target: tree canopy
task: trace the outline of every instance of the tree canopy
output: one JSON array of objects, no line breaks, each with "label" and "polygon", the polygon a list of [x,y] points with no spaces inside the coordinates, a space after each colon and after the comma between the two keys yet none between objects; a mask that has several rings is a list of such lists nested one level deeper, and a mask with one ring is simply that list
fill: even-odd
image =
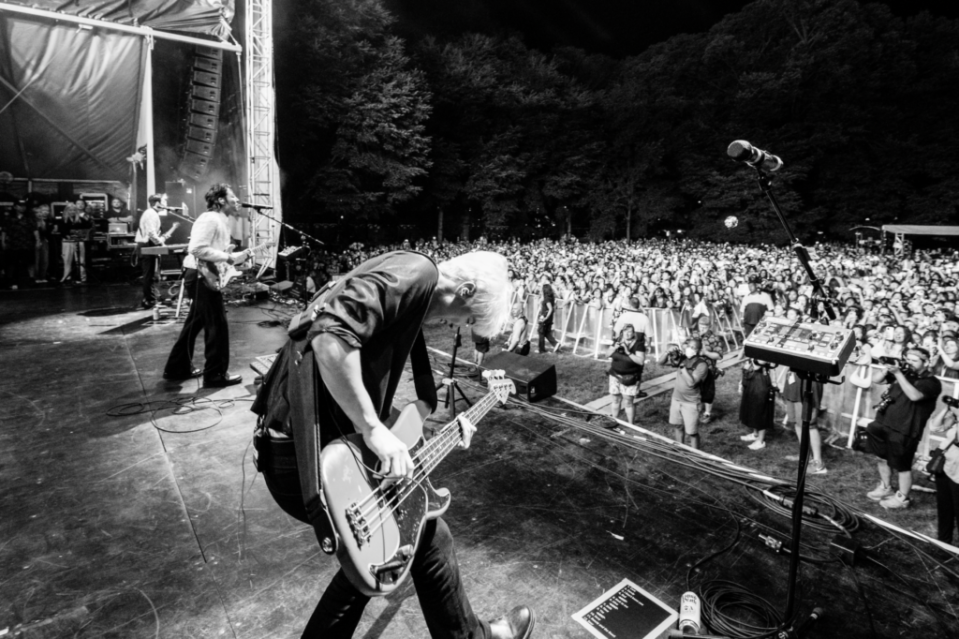
[{"label": "tree canopy", "polygon": [[[300,0],[299,19],[278,53],[281,161],[287,207],[307,211],[315,222],[342,219],[418,224],[427,235],[446,214],[448,235],[480,230],[532,237],[573,231],[594,238],[640,237],[666,228],[729,242],[785,239],[750,169],[729,160],[725,149],[734,139],[745,139],[782,157],[785,165],[773,178],[776,195],[799,236],[844,236],[857,223],[955,223],[959,188],[956,136],[959,77],[959,22],[924,15],[898,19],[885,6],[846,0],[760,0],[729,16],[706,33],[675,36],[633,57],[614,59],[564,47],[547,53],[528,48],[517,34],[468,34],[443,40],[431,36],[405,41],[393,33],[393,19],[380,0]],[[729,230],[720,222],[729,215],[740,217],[741,225]]]}]

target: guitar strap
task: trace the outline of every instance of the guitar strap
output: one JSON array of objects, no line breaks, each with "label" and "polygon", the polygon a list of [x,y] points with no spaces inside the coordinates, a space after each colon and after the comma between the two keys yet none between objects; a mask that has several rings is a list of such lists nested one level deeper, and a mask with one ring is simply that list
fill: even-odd
[{"label": "guitar strap", "polygon": [[306,337],[295,341],[291,355],[288,359],[288,393],[290,408],[289,422],[291,427],[302,495],[308,519],[314,530],[322,550],[328,554],[333,554],[340,543],[328,514],[322,488],[320,469],[320,456],[321,448],[317,385],[317,372],[313,349],[306,350]]}]

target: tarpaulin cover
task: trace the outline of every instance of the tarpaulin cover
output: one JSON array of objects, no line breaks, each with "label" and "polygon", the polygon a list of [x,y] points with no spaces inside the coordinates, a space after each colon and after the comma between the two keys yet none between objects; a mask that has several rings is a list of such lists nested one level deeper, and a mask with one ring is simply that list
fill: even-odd
[{"label": "tarpaulin cover", "polygon": [[0,169],[19,177],[75,179],[129,179],[130,165],[127,159],[135,150],[137,108],[141,85],[143,37],[100,29],[80,30],[75,26],[0,14]]},{"label": "tarpaulin cover", "polygon": [[31,0],[27,2],[6,2],[10,4],[18,4],[44,10],[55,11],[87,18],[105,20],[128,25],[146,26],[157,29],[199,33],[213,35],[225,40],[230,32],[230,27],[235,11],[235,0]]},{"label": "tarpaulin cover", "polygon": [[955,226],[939,226],[917,225],[884,225],[881,230],[896,234],[919,235],[948,236],[959,235],[959,227]]}]

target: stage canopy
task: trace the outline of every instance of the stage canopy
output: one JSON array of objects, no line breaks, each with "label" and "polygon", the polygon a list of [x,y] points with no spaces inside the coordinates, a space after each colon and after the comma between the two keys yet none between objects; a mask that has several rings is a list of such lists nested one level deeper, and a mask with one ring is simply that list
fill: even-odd
[{"label": "stage canopy", "polygon": [[156,29],[207,34],[226,40],[230,33],[230,25],[235,11],[235,0],[31,0],[27,2],[8,3],[123,24],[148,27]]},{"label": "stage canopy", "polygon": [[919,235],[942,236],[955,236],[959,235],[959,226],[939,226],[917,225],[883,225],[881,229],[885,232],[901,235]]},{"label": "stage canopy", "polygon": [[68,21],[13,12],[12,8],[29,7],[139,27],[197,33],[226,39],[234,10],[233,0],[136,0],[128,1],[80,0],[67,2],[32,0],[30,4],[0,2],[0,169],[16,177],[55,179],[102,179],[130,181],[132,157],[145,142],[138,138],[142,101],[149,103],[149,39],[142,33],[128,33],[105,27],[75,24]]}]

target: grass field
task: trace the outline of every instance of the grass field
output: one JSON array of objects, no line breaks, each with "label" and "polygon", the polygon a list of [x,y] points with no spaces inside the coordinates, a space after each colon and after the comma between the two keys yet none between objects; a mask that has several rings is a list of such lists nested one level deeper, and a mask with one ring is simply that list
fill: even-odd
[{"label": "grass field", "polygon": [[[782,428],[784,409],[777,404],[776,426],[766,437],[767,448],[753,452],[738,438],[749,431],[739,421],[740,396],[738,391],[741,375],[740,366],[732,366],[718,381],[712,421],[700,427],[702,449],[736,463],[789,482],[795,482],[797,464],[784,458],[798,453],[799,445],[795,433]],[[888,512],[864,496],[878,481],[875,458],[843,448],[824,446],[823,457],[829,473],[807,477],[807,489],[822,492],[882,519],[935,538],[936,514],[934,494],[913,490],[910,509]],[[584,405],[608,394],[607,361],[575,356],[566,351],[558,354],[537,354],[535,342],[531,356],[555,364],[558,378],[558,396]],[[640,401],[636,406],[636,425],[669,436],[673,428],[667,424],[671,393],[667,393]],[[454,332],[439,323],[426,326],[427,344],[446,353],[452,353]],[[474,353],[472,341],[466,331],[457,358],[471,363]],[[646,380],[674,371],[649,362],[642,377]],[[925,477],[915,474],[915,486],[933,486]],[[493,341],[491,355],[502,350],[502,342]],[[436,358],[437,368],[448,366],[448,358]],[[640,459],[635,464],[660,464],[664,461]]]}]

